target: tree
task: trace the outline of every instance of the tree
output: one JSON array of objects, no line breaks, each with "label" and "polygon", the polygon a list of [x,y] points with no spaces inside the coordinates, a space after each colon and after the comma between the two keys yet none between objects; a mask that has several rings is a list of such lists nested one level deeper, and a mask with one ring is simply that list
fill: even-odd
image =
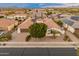
[{"label": "tree", "polygon": [[56,38],[56,34],[57,34],[61,33],[55,30],[51,30],[51,32],[53,35],[54,40]]},{"label": "tree", "polygon": [[8,41],[12,39],[12,37],[11,33],[8,33],[0,35],[0,41],[4,41],[2,42],[7,41]]},{"label": "tree", "polygon": [[46,10],[47,13],[46,14],[47,16],[52,14],[52,11],[51,11],[47,9]]},{"label": "tree", "polygon": [[37,38],[41,38],[45,36],[47,29],[47,25],[43,23],[35,23],[29,27],[29,30],[31,37]]},{"label": "tree", "polygon": [[0,16],[0,18],[4,18],[4,16]]},{"label": "tree", "polygon": [[48,10],[47,15],[51,15],[52,13],[53,12],[49,11]]},{"label": "tree", "polygon": [[58,23],[57,24],[62,27],[63,26],[63,22],[60,20],[56,22]]}]

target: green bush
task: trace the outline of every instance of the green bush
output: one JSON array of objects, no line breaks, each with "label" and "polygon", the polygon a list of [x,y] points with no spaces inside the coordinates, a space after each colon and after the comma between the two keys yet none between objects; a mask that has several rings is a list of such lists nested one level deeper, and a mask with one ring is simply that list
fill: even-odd
[{"label": "green bush", "polygon": [[71,42],[72,41],[66,34],[63,40],[66,41]]},{"label": "green bush", "polygon": [[29,35],[26,37],[26,41],[29,41],[31,37],[31,35]]},{"label": "green bush", "polygon": [[4,18],[4,16],[0,16],[0,18]]},{"label": "green bush", "polygon": [[57,23],[57,24],[62,27],[63,26],[63,22],[60,20],[55,22]]},{"label": "green bush", "polygon": [[8,41],[12,39],[12,35],[9,33],[4,34],[0,35],[0,41]]},{"label": "green bush", "polygon": [[66,41],[67,41],[69,37],[66,35],[65,36],[63,40]]},{"label": "green bush", "polygon": [[29,31],[31,36],[35,38],[41,38],[45,36],[47,29],[47,25],[43,23],[35,23],[29,27]]}]

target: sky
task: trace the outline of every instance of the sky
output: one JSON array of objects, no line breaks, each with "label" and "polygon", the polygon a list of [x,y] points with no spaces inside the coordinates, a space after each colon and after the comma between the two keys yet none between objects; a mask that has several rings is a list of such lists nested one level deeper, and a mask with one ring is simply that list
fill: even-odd
[{"label": "sky", "polygon": [[66,7],[75,6],[79,6],[79,4],[75,3],[70,3],[72,4],[67,3],[63,4],[65,3],[0,3],[0,8],[11,7],[24,8],[42,8],[55,7]]}]

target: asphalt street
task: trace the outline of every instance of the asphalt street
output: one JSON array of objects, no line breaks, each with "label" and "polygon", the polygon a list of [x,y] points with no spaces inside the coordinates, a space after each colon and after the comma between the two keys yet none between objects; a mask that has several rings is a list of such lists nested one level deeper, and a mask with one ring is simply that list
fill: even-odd
[{"label": "asphalt street", "polygon": [[76,50],[73,48],[0,48],[0,56],[76,56]]}]

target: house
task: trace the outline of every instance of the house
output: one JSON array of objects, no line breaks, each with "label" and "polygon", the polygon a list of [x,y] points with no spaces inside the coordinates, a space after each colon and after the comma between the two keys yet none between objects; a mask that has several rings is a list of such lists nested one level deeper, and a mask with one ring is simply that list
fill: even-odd
[{"label": "house", "polygon": [[71,19],[77,21],[79,21],[79,16],[71,16]]},{"label": "house", "polygon": [[24,22],[19,25],[17,31],[18,33],[28,31],[26,30],[30,27],[28,26],[31,26],[33,23],[31,18],[28,18],[28,19],[24,21]]},{"label": "house", "polygon": [[76,29],[74,30],[79,32],[79,16],[72,16],[71,19],[72,20],[75,22],[73,26],[73,27]]},{"label": "house", "polygon": [[63,19],[64,26],[67,25],[67,29],[71,32],[73,33],[77,30],[79,30],[79,22],[77,22],[71,19]]},{"label": "house", "polygon": [[39,18],[38,20],[37,18],[35,22],[33,22],[31,18],[30,18],[26,20],[18,26],[17,32],[20,33],[25,31],[28,30],[29,26],[30,26],[34,23],[42,23],[46,24],[48,28],[47,31],[47,35],[51,34],[51,30],[56,30],[60,32],[62,34],[64,34],[64,31],[62,30],[61,29],[53,20],[47,18],[43,19]]},{"label": "house", "polygon": [[51,35],[51,30],[55,30],[61,33],[62,34],[64,34],[64,30],[61,29],[60,26],[57,25],[52,19],[48,18],[43,18],[45,19],[41,19],[37,20],[37,23],[42,23],[46,24],[48,28],[47,31],[47,36],[50,35]]},{"label": "house", "polygon": [[32,17],[37,17],[38,18],[43,17],[42,14],[42,12],[40,10],[36,9],[32,11]]},{"label": "house", "polygon": [[13,29],[14,27],[14,26],[18,25],[18,22],[14,20],[4,19],[0,19],[0,30],[9,31]]},{"label": "house", "polygon": [[14,10],[15,14],[23,14],[27,11],[26,10],[22,8],[18,8]]},{"label": "house", "polygon": [[27,14],[14,14],[6,16],[7,19],[13,19],[24,20],[27,18]]},{"label": "house", "polygon": [[68,31],[72,32],[73,34],[75,31],[75,29],[71,26],[75,23],[71,20],[65,19],[63,19],[64,27],[66,27]]}]

